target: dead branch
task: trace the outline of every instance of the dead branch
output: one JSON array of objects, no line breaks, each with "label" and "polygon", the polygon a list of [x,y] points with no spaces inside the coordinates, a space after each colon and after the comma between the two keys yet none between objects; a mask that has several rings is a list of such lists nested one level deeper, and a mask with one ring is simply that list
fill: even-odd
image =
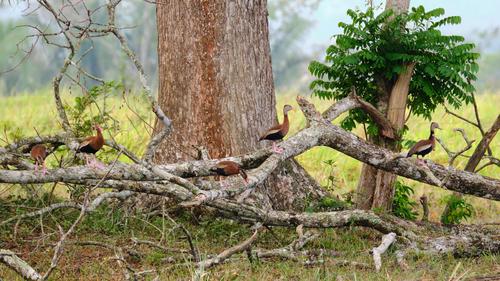
[{"label": "dead branch", "polygon": [[383,236],[381,244],[379,246],[372,249],[372,254],[375,266],[376,271],[379,272],[382,266],[381,255],[386,252],[390,245],[393,244],[396,238],[396,234],[392,232]]},{"label": "dead branch", "polygon": [[[500,180],[486,177],[476,174],[447,167],[431,162],[424,168],[411,158],[398,158],[389,150],[371,144],[323,119],[320,123],[312,119],[311,126],[299,132],[279,145],[286,151],[282,154],[270,154],[269,150],[263,150],[238,158],[226,158],[238,160],[247,169],[249,164],[258,165],[260,159],[266,159],[259,167],[249,173],[249,184],[245,186],[239,186],[225,190],[212,190],[205,192],[198,191],[199,188],[181,179],[182,177],[215,175],[211,170],[218,160],[196,161],[166,165],[157,165],[150,167],[134,164],[130,165],[119,163],[114,171],[109,174],[106,180],[160,181],[167,180],[177,184],[183,184],[185,189],[206,195],[207,201],[234,196],[265,180],[270,173],[284,160],[297,155],[315,146],[328,146],[356,159],[380,169],[422,182],[438,186],[440,185],[436,179],[440,181],[447,178],[442,187],[462,193],[495,200],[500,200]],[[31,171],[0,171],[0,183],[29,183],[64,182],[85,184],[92,180],[100,179],[105,173],[86,167],[68,167],[70,168],[50,170],[45,176],[38,175]],[[303,99],[299,98],[299,102],[304,111],[315,112],[314,106]],[[168,174],[158,176],[164,172]],[[176,174],[181,177],[176,179]]]},{"label": "dead branch", "polygon": [[451,151],[444,143],[441,139],[437,138],[436,138],[439,144],[441,145],[448,155],[449,159],[448,164],[449,166],[453,166],[453,164],[457,157],[461,156],[462,154],[470,149],[475,141],[476,140],[469,140],[463,128],[456,128],[452,130],[456,131],[454,132],[460,132],[466,144],[466,146],[460,150],[456,152]]},{"label": "dead branch", "polygon": [[391,122],[377,109],[372,105],[364,100],[356,94],[356,90],[353,88],[351,93],[345,98],[339,101],[326,110],[322,115],[324,119],[330,121],[335,119],[343,113],[356,108],[362,108],[372,119],[379,127],[381,130],[382,135],[388,138],[395,139],[397,136],[397,130]]},{"label": "dead branch", "polygon": [[489,147],[489,145],[494,138],[497,133],[500,129],[500,116],[499,114],[490,129],[484,134],[482,139],[476,148],[473,154],[469,160],[466,165],[465,170],[473,172],[483,157],[486,151]]},{"label": "dead branch", "polygon": [[202,276],[204,270],[222,263],[233,255],[244,251],[250,247],[254,243],[258,236],[258,234],[262,227],[262,225],[257,225],[253,234],[251,237],[239,244],[229,248],[212,258],[200,261],[197,265],[197,268],[193,280],[200,280]]},{"label": "dead branch", "polygon": [[420,202],[422,206],[423,210],[423,213],[421,221],[426,222],[430,221],[429,220],[429,207],[428,200],[426,195],[422,195],[420,198]]},{"label": "dead branch", "polygon": [[11,251],[3,249],[0,249],[0,262],[4,264],[26,279],[35,281],[42,280],[42,276],[26,262],[18,257],[16,254]]},{"label": "dead branch", "polygon": [[[297,231],[299,236],[298,238],[288,245],[284,247],[273,249],[257,249],[252,251],[258,259],[277,258],[286,259],[298,262],[300,262],[304,265],[308,266],[316,264],[320,264],[325,262],[322,258],[326,256],[331,257],[338,256],[338,253],[334,251],[321,249],[306,250],[302,250],[306,244],[318,238],[319,234],[313,231],[307,231],[304,235],[301,231]],[[299,225],[296,229],[301,229],[303,225]]]},{"label": "dead branch", "polygon": [[147,240],[142,240],[135,237],[132,237],[131,240],[134,244],[142,244],[150,246],[161,250],[168,253],[174,252],[175,253],[189,253],[189,251],[183,249],[173,248],[168,248],[164,246],[163,246],[159,243]]},{"label": "dead branch", "polygon": [[23,219],[28,218],[39,216],[52,211],[63,208],[67,208],[80,209],[82,205],[72,202],[63,202],[59,203],[56,203],[36,211],[20,215],[15,216],[1,222],[0,221],[0,226],[7,224],[13,221],[18,221]]}]

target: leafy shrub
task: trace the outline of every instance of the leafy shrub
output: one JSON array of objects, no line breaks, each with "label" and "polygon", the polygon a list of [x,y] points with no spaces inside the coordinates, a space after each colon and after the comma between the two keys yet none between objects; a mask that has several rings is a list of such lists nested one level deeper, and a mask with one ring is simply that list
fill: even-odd
[{"label": "leafy shrub", "polygon": [[107,107],[106,99],[115,92],[123,89],[122,85],[113,81],[109,81],[101,85],[94,86],[86,93],[82,96],[75,97],[75,102],[73,106],[66,106],[66,110],[68,113],[71,125],[75,131],[76,134],[82,136],[86,136],[93,133],[93,124],[99,124],[103,125],[111,122],[112,126],[102,126],[111,129],[118,129],[118,122],[111,115],[111,109]]},{"label": "leafy shrub", "polygon": [[392,211],[394,215],[404,219],[415,220],[417,216],[417,212],[413,209],[417,204],[415,201],[411,200],[411,196],[415,193],[412,187],[406,185],[399,181],[396,181],[395,186],[395,193],[392,206]]},{"label": "leafy shrub", "polygon": [[450,225],[459,224],[464,220],[466,220],[472,217],[474,213],[474,209],[472,205],[466,201],[463,197],[453,194],[444,198],[446,204],[446,208],[441,217],[441,222],[446,225]]}]

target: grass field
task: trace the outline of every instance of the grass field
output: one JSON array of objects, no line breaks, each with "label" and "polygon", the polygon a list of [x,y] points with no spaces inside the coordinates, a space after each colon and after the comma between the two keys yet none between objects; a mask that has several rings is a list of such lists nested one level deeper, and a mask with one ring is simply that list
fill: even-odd
[{"label": "grass field", "polygon": [[[376,273],[371,270],[335,266],[327,264],[315,267],[304,267],[288,261],[258,262],[252,265],[246,259],[237,260],[211,270],[205,278],[212,280],[451,280],[451,276],[464,276],[460,280],[484,274],[500,274],[500,261],[498,256],[487,255],[478,259],[456,259],[452,257],[437,257],[416,256],[409,259],[411,270],[403,272],[397,265],[393,254],[385,257],[382,272]],[[178,231],[168,232],[172,225],[159,218],[146,221],[137,216],[127,217],[120,211],[103,207],[85,219],[72,240],[96,240],[120,246],[130,245],[131,236],[157,241],[169,247],[188,247]],[[21,136],[35,136],[34,126],[40,134],[49,134],[61,131],[52,98],[47,92],[42,94],[0,98],[0,138],[4,141],[11,141]],[[12,226],[0,228],[0,248],[12,249],[42,271],[47,268],[51,256],[50,243],[39,239],[41,233],[46,233],[49,242],[57,237],[56,221],[66,226],[77,216],[76,211],[57,211],[44,222],[45,229],[40,229],[38,219],[22,222],[15,233]],[[361,164],[355,160],[328,148],[317,147],[297,157],[298,161],[322,184],[335,193],[340,194],[355,190]],[[94,247],[85,247],[69,244],[58,270],[50,280],[121,280],[122,274],[112,257],[112,251]],[[119,124],[119,128],[106,131],[105,137],[112,136],[119,142],[140,154],[148,140],[150,129],[142,120],[152,123],[153,119],[143,99],[131,97],[128,103],[134,114],[120,96],[107,99],[106,105]],[[213,254],[239,242],[251,235],[247,228],[227,220],[215,218],[209,215],[194,220],[192,215],[184,213],[179,220],[190,229],[202,254]],[[368,250],[380,243],[380,234],[370,230],[357,229],[321,230],[321,238],[314,242],[314,246],[338,251],[341,259],[371,263]],[[189,280],[193,271],[191,266],[170,265],[163,260],[169,255],[156,249],[141,246],[137,248],[143,255],[137,259],[128,261],[139,269],[157,268],[162,280]],[[19,213],[45,203],[29,195],[27,191],[37,190],[41,187],[0,186],[0,221],[13,213]],[[437,133],[452,149],[459,149],[464,145],[461,136],[451,129],[458,127],[464,128],[470,138],[479,142],[480,134],[475,128],[439,110],[432,117],[444,130]],[[444,207],[443,198],[451,192],[405,179],[401,180],[415,188],[414,200],[424,193],[430,198],[431,220],[437,221]],[[467,196],[476,209],[475,215],[468,223],[498,222],[500,203]],[[478,102],[484,127],[488,128],[499,112],[500,95],[487,94],[478,96]],[[294,231],[287,229],[275,229],[279,240],[267,232],[258,240],[257,247],[268,248],[289,244],[295,236]],[[429,120],[409,119],[410,132],[406,138],[415,140],[428,137]],[[299,110],[291,113],[291,136],[305,125],[305,120]],[[441,164],[447,164],[447,155],[441,147],[437,145],[437,150],[428,157]],[[278,97],[278,108],[287,103],[295,105],[294,94],[285,94]],[[21,280],[13,273],[0,265],[0,277],[6,280]],[[483,170],[481,174],[498,178],[500,171],[499,167],[491,166]],[[321,111],[329,106],[331,102],[312,99]],[[472,107],[460,109],[460,113],[469,118],[474,117]],[[500,142],[498,138],[492,142],[496,157],[500,157]],[[462,169],[468,159],[459,157],[455,165]],[[52,155],[48,160],[49,168],[57,163]],[[110,152],[98,155],[101,159],[112,158]],[[66,191],[58,188],[57,193],[61,198],[67,195]],[[334,185],[328,184],[328,178],[332,174],[335,180]],[[362,128],[356,128],[355,133],[363,137]],[[326,160],[335,160],[335,166],[325,164]],[[17,201],[9,195],[23,195]],[[68,95],[65,101],[72,102]]]}]

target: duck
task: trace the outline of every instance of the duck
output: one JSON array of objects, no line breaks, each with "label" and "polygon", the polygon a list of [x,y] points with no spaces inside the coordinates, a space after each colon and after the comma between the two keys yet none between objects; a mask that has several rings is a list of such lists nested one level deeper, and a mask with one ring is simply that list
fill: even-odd
[{"label": "duck", "polygon": [[40,165],[41,167],[42,165],[42,175],[46,175],[47,171],[45,163],[45,159],[47,156],[47,150],[44,144],[36,144],[31,148],[30,153],[31,158],[35,161],[35,173],[37,173]]},{"label": "duck", "polygon": [[259,142],[263,140],[268,140],[272,141],[273,146],[272,148],[273,152],[279,154],[283,153],[283,148],[280,148],[276,146],[276,141],[282,140],[287,134],[289,130],[289,123],[288,112],[294,109],[291,105],[284,105],[283,110],[284,119],[283,117],[283,123],[272,127],[260,136],[259,141]]},{"label": "duck", "polygon": [[231,161],[221,161],[217,163],[215,167],[210,170],[214,172],[218,175],[223,176],[228,176],[240,174],[242,178],[243,178],[245,182],[248,182],[248,178],[247,174],[244,169],[242,169],[240,165],[238,163]]},{"label": "duck", "polygon": [[434,150],[436,140],[435,139],[434,133],[435,129],[441,129],[438,123],[436,122],[432,122],[430,126],[430,135],[428,139],[418,141],[415,145],[412,146],[406,155],[406,157],[410,157],[414,155],[417,155],[417,159],[420,161],[418,158],[419,155],[423,157],[428,154]]},{"label": "duck", "polygon": [[103,147],[104,143],[104,139],[102,133],[102,129],[97,123],[93,126],[97,133],[95,136],[91,136],[84,139],[84,141],[80,143],[77,152],[85,154],[86,165],[97,168],[102,168],[102,164],[96,159],[95,154]]}]

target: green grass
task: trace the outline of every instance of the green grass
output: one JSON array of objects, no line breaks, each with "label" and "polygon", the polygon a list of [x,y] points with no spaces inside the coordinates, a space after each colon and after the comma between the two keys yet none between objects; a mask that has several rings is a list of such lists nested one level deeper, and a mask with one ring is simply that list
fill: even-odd
[{"label": "green grass", "polygon": [[[212,269],[207,273],[206,280],[335,280],[340,277],[344,280],[448,280],[456,266],[459,277],[464,272],[469,277],[485,274],[500,274],[500,262],[497,255],[486,255],[478,259],[457,259],[450,257],[409,256],[410,270],[403,272],[397,265],[393,254],[385,256],[381,273],[349,267],[341,267],[330,265],[311,267],[298,266],[295,262],[276,260],[251,264],[243,258]],[[145,220],[140,217],[125,217],[123,211],[105,206],[88,216],[70,240],[97,240],[120,246],[129,246],[131,236],[157,241],[164,237],[163,246],[187,248],[187,244],[178,230],[170,232],[172,224],[159,218]],[[27,95],[0,99],[0,139],[12,141],[19,137],[36,135],[34,127],[42,134],[51,134],[61,131],[52,98],[48,92],[35,95]],[[57,270],[50,280],[120,280],[122,276],[111,251],[94,247],[83,247],[69,244]],[[329,189],[338,195],[355,190],[361,166],[359,162],[329,148],[317,147],[297,157],[298,161],[325,187],[331,174],[336,183]],[[197,219],[189,213],[185,213],[178,218],[192,233],[202,255],[214,254],[252,235],[248,228],[231,221],[205,215]],[[132,96],[129,103],[138,114],[131,112],[120,96],[109,98],[105,106],[113,110],[113,116],[119,123],[119,130],[106,130],[105,137],[113,136],[118,142],[141,154],[149,138],[150,129],[141,119],[154,123],[149,108],[142,98]],[[38,218],[21,222],[15,235],[13,229],[13,224],[0,228],[0,248],[12,249],[42,271],[46,269],[51,256],[50,245],[57,237],[51,234],[46,241],[39,240],[40,227]],[[320,230],[321,236],[312,246],[339,251],[341,259],[371,263],[368,250],[380,243],[380,234],[370,230],[358,228]],[[4,218],[47,203],[34,194],[46,191],[51,187],[32,185],[19,187],[0,185],[0,217]],[[161,280],[189,280],[193,271],[192,266],[175,266],[164,263],[162,259],[170,255],[144,246],[136,248],[143,254],[139,259],[129,258],[129,262],[138,270],[155,268],[160,272]],[[452,148],[457,149],[464,145],[461,137],[451,129],[459,126],[465,129],[469,137],[479,142],[480,136],[477,130],[453,117],[445,114],[441,108],[434,115],[433,121],[438,121],[444,130],[437,133]],[[442,189],[403,179],[416,190],[414,201],[425,192],[431,204],[431,220],[439,222],[439,216],[444,208],[443,197],[451,193]],[[498,221],[500,203],[467,196],[468,200],[475,206],[476,214],[468,223],[478,223]],[[497,106],[500,102],[500,95],[489,94],[477,96],[484,128],[488,128],[498,113]],[[286,245],[293,240],[296,235],[292,229],[275,229],[279,241],[269,233],[262,234],[256,246],[264,248],[273,248]],[[56,221],[66,227],[77,217],[76,210],[62,210],[44,218],[44,233],[57,233]],[[410,131],[407,138],[415,140],[428,137],[429,120],[411,119],[409,123]],[[291,113],[291,136],[305,125],[305,119],[298,110]],[[447,164],[447,155],[438,145],[429,158],[441,164]],[[286,102],[296,106],[294,93],[278,96],[278,109]],[[21,280],[14,273],[0,265],[0,276],[5,280]],[[484,175],[497,177],[500,171],[498,167],[491,166],[480,173]],[[318,109],[325,110],[332,102],[312,98]],[[472,107],[459,110],[461,114],[469,118],[473,116]],[[99,158],[112,159],[115,155],[109,150],[99,154]],[[60,186],[56,188],[59,198],[67,196],[67,191]],[[500,157],[499,141],[494,139],[493,146],[497,157]],[[48,158],[49,168],[58,164],[54,155]],[[464,168],[466,158],[460,158],[455,163],[460,168]],[[364,138],[362,129],[357,127],[354,133]],[[24,195],[17,202],[8,195]],[[324,164],[328,160],[334,160],[334,167]],[[67,95],[64,100],[71,103],[71,96]]]}]

